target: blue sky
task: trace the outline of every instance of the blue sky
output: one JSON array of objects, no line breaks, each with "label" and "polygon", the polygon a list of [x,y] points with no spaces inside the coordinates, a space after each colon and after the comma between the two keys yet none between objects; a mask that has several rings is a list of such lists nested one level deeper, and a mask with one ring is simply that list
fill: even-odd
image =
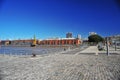
[{"label": "blue sky", "polygon": [[97,32],[99,35],[104,36],[108,36],[113,35],[120,34],[120,4],[116,1],[118,0],[0,0],[0,39],[19,39],[17,38],[24,39],[28,39],[32,38],[34,34],[35,34],[38,39],[43,39],[53,37],[65,37],[67,32],[72,32],[74,37],[78,34],[82,34],[81,35],[83,38],[88,37],[88,33],[91,32]]}]

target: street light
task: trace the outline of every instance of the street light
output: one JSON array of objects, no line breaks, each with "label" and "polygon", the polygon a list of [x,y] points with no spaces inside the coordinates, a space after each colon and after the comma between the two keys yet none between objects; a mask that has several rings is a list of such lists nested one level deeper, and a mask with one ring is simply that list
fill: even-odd
[{"label": "street light", "polygon": [[115,51],[118,49],[116,48],[117,46],[117,42],[115,40]]},{"label": "street light", "polygon": [[107,36],[106,44],[107,52],[108,57],[109,55],[109,43],[108,38]]}]

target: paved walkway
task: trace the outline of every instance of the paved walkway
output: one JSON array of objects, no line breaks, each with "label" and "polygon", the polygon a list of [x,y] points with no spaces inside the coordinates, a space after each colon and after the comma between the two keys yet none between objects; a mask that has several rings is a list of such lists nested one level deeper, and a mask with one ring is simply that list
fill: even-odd
[{"label": "paved walkway", "polygon": [[[11,56],[12,57],[5,56],[7,57],[1,56],[0,59],[0,80],[120,80],[120,55],[113,55],[109,56],[105,55],[97,55],[99,56],[92,55],[76,54],[80,52],[79,49],[77,49],[73,51],[68,51],[64,53],[52,54],[51,54],[47,56],[38,56],[34,58],[32,57],[15,57],[15,58]],[[82,51],[82,53],[85,52],[93,52],[95,48],[95,46],[91,47],[90,47],[85,50]]]},{"label": "paved walkway", "polygon": [[[105,53],[106,55],[107,51],[106,53],[106,49],[105,47],[105,51],[98,51],[98,50],[97,46],[89,46],[87,49],[77,52],[77,54],[83,53],[87,53],[91,54],[92,53],[96,55],[99,55],[101,53]],[[120,50],[115,51],[115,49],[111,47],[109,49],[109,53],[115,53],[120,54]]]},{"label": "paved walkway", "polygon": [[91,46],[83,50],[76,53],[76,55],[80,54],[81,53],[87,53],[91,54],[92,53],[96,55],[98,55],[98,51],[97,46]]}]

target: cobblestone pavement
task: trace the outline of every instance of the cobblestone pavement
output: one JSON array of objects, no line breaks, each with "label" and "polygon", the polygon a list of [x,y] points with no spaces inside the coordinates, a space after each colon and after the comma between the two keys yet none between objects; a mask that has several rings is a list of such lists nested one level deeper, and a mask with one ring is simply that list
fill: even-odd
[{"label": "cobblestone pavement", "polygon": [[[38,56],[34,58],[32,57],[11,57],[5,57],[7,56],[1,57],[0,55],[0,80],[120,80],[120,54],[113,54],[109,56],[105,55],[106,54],[96,55],[87,53],[85,54],[78,54],[76,55],[71,53],[77,52],[79,50],[77,49],[78,50],[68,52],[70,53],[69,55],[67,51],[67,54],[51,54],[47,56]],[[4,58],[8,59],[9,60],[6,60],[4,59],[2,62],[2,58]],[[12,58],[10,59],[8,58]]]}]

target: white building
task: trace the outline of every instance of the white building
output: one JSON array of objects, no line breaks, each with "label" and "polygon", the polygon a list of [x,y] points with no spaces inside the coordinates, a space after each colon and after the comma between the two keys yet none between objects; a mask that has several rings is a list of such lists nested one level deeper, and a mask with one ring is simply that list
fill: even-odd
[{"label": "white building", "polygon": [[81,39],[81,35],[79,33],[77,36],[78,39]]},{"label": "white building", "polygon": [[111,36],[107,37],[109,41],[113,44],[115,43],[120,44],[120,35],[113,35],[115,36]]}]

